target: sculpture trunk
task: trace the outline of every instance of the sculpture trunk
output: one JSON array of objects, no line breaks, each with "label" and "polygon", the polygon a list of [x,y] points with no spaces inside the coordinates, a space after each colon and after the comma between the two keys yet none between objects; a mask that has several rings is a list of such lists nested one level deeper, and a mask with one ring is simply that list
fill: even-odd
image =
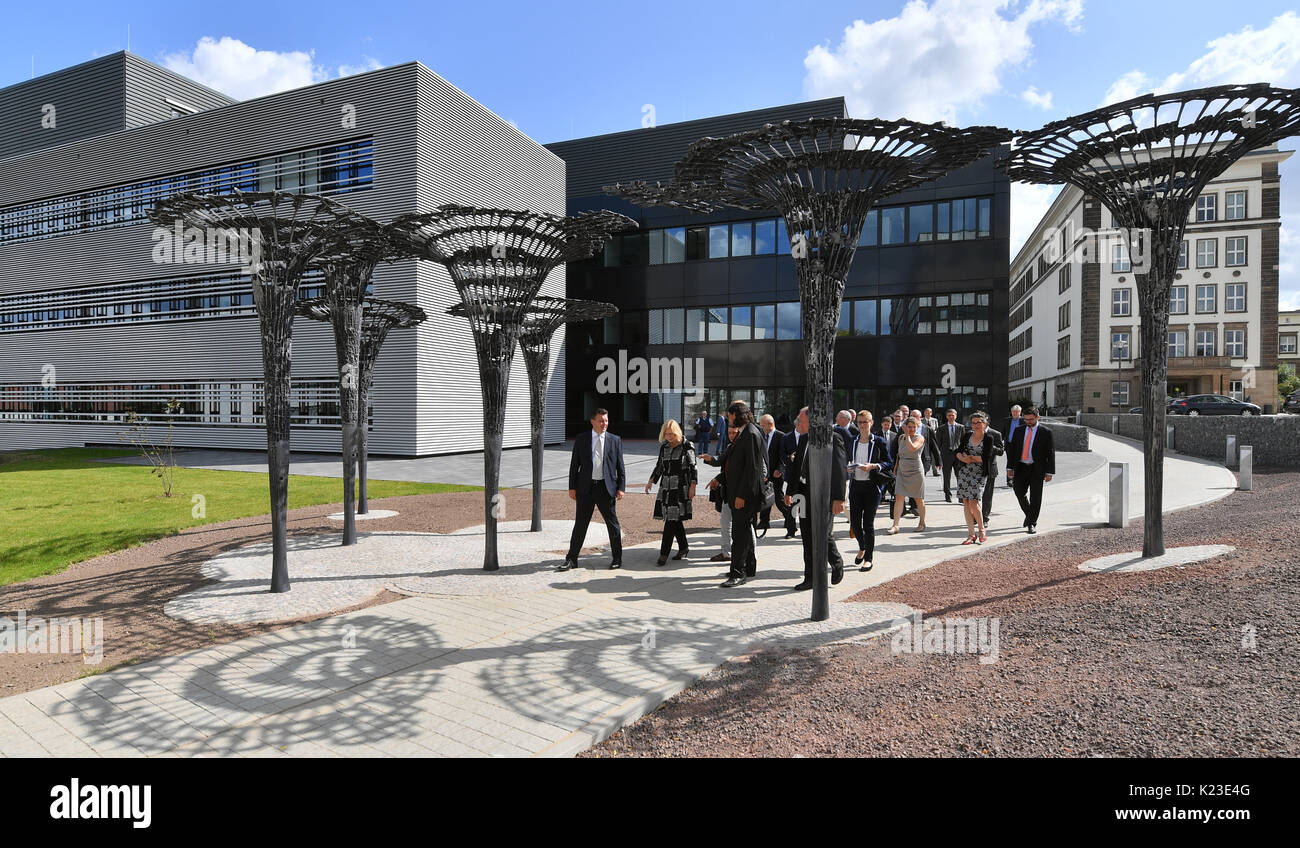
[{"label": "sculpture trunk", "polygon": [[497,538],[498,517],[504,514],[504,505],[498,493],[501,453],[503,439],[506,395],[513,356],[519,333],[519,322],[485,331],[474,331],[480,367],[480,381],[484,415],[483,443],[484,447],[485,549],[483,569],[489,571],[499,570]]},{"label": "sculpture trunk", "polygon": [[1165,449],[1167,354],[1170,292],[1184,227],[1179,226],[1163,232],[1157,231],[1152,239],[1149,273],[1135,275],[1139,299],[1142,384],[1141,392],[1143,429],[1144,495],[1144,522],[1143,557],[1156,557],[1165,554],[1163,531],[1163,462]]},{"label": "sculpture trunk", "polygon": [[542,483],[544,452],[545,405],[548,384],[549,344],[538,345],[536,349],[531,345],[524,344],[524,356],[529,376],[530,390],[531,458],[532,462],[532,512],[530,532],[537,532],[542,530]]},{"label": "sculpture trunk", "polygon": [[254,286],[255,296],[260,297],[259,310],[261,325],[264,380],[263,395],[267,443],[273,554],[271,592],[280,593],[290,591],[287,563],[287,513],[290,433],[289,396],[290,388],[294,287],[262,283]]},{"label": "sculpture trunk", "polygon": [[337,358],[340,372],[339,391],[344,493],[344,515],[343,546],[356,545],[356,509],[355,486],[357,457],[358,404],[362,307],[360,302],[346,302],[340,296],[331,306]]}]

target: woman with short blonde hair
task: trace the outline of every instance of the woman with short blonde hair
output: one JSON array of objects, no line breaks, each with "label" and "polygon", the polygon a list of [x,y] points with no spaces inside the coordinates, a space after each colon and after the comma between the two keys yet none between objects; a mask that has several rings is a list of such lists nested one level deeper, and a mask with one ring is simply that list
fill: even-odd
[{"label": "woman with short blonde hair", "polygon": [[684,438],[682,429],[676,420],[670,418],[664,422],[659,433],[658,440],[661,443],[667,440],[670,432],[676,434],[678,441]]},{"label": "woman with short blonde hair", "polygon": [[693,502],[697,480],[696,455],[692,445],[685,441],[683,431],[675,419],[667,419],[659,432],[660,447],[658,459],[645,488],[647,495],[656,481],[660,485],[654,508],[654,517],[664,522],[660,555],[656,564],[661,566],[666,563],[673,541],[677,541],[679,550],[674,560],[685,560],[689,549],[684,523],[693,517]]}]

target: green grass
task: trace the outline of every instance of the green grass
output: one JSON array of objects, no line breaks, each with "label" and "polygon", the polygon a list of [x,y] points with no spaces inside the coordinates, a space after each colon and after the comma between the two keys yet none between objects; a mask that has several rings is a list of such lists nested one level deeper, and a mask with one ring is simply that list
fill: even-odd
[{"label": "green grass", "polygon": [[[261,473],[176,468],[172,497],[163,497],[163,486],[148,466],[95,462],[101,458],[134,455],[131,449],[72,448],[0,454],[0,586],[62,571],[70,564],[176,533],[182,529],[269,513],[268,475]],[[342,501],[341,479],[293,475],[289,484],[289,509]],[[367,489],[371,499],[402,495],[482,490],[473,486],[370,480]],[[194,517],[194,495],[204,496],[205,517]]]}]

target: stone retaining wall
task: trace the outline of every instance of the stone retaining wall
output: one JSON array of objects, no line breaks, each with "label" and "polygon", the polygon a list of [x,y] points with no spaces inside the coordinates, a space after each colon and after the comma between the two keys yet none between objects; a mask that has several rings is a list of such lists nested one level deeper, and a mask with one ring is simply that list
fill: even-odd
[{"label": "stone retaining wall", "polygon": [[[1244,416],[1204,416],[1166,415],[1166,423],[1174,427],[1174,449],[1181,453],[1223,461],[1226,457],[1226,438],[1230,433],[1236,436],[1238,445],[1251,445],[1254,450],[1254,464],[1259,465],[1300,467],[1300,416],[1285,415]],[[1143,437],[1141,415],[1119,414],[1119,435],[1139,440]],[[1112,422],[1115,415],[1107,413],[1081,413],[1081,420],[1084,425],[1104,433],[1113,433]]]},{"label": "stone retaining wall", "polygon": [[1043,418],[1043,424],[1053,432],[1053,443],[1056,451],[1071,452],[1087,452],[1089,448],[1089,434],[1088,427],[1066,423],[1063,419],[1049,418]]}]

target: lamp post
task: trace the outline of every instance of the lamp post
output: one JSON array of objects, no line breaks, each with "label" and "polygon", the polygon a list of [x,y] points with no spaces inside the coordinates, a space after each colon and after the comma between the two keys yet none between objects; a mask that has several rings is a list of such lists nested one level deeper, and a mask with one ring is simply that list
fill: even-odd
[{"label": "lamp post", "polygon": [[160,226],[173,226],[178,220],[208,236],[242,236],[255,245],[250,266],[254,304],[259,318],[264,378],[264,397],[272,526],[272,568],[271,593],[287,592],[290,588],[287,565],[287,506],[290,438],[290,387],[293,321],[299,286],[313,260],[336,247],[339,224],[351,215],[345,207],[317,195],[276,192],[234,192],[223,195],[185,194],[159,201],[148,214],[151,221]]},{"label": "lamp post", "polygon": [[831,410],[834,348],[845,282],[868,210],[884,198],[975,161],[1012,134],[992,126],[963,129],[906,121],[861,120],[845,118],[813,118],[775,124],[721,138],[704,138],[694,143],[676,166],[675,179],[667,185],[638,182],[605,187],[605,191],[643,205],[665,205],[704,213],[727,207],[749,210],[777,209],[785,218],[799,288],[809,409],[808,504],[814,563],[812,621],[829,618],[826,566],[830,521]]},{"label": "lamp post", "polygon": [[1219,86],[1158,95],[1148,94],[1054,122],[1018,138],[1010,156],[999,163],[1013,180],[1046,184],[1073,184],[1108,208],[1128,242],[1143,250],[1133,261],[1140,311],[1141,385],[1144,446],[1144,558],[1164,554],[1162,499],[1166,409],[1167,339],[1170,294],[1184,230],[1198,197],[1209,183],[1245,154],[1295,134],[1300,127],[1300,92],[1264,84]]}]

